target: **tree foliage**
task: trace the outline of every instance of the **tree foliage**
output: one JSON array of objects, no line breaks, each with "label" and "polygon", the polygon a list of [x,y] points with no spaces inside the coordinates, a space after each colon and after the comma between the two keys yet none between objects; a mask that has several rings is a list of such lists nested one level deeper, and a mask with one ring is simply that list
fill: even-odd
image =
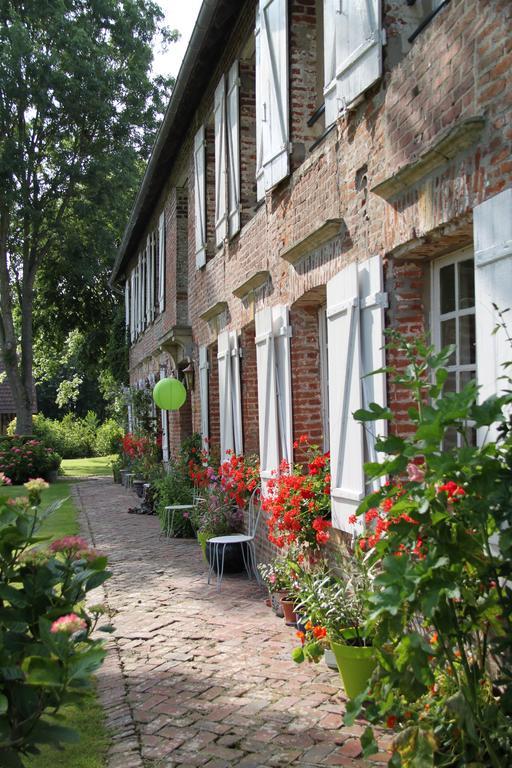
[{"label": "tree foliage", "polygon": [[[163,16],[157,4],[147,0],[0,0],[0,303],[0,343],[22,430],[28,431],[32,407],[33,341],[34,329],[47,348],[57,350],[72,329],[86,329],[92,356],[107,347],[110,322],[116,302],[107,282],[113,256],[166,99],[169,82],[151,78],[152,42]],[[172,40],[177,34],[163,30],[165,40]]]}]

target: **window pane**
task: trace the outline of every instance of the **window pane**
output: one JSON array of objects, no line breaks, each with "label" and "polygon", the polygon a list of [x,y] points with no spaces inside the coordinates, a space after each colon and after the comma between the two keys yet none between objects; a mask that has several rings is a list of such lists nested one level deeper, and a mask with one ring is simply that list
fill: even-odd
[{"label": "window pane", "polygon": [[448,375],[444,387],[444,391],[448,393],[452,393],[456,392],[457,384],[457,375],[455,371],[448,372]]},{"label": "window pane", "polygon": [[463,371],[459,373],[460,381],[460,388],[461,390],[465,387],[467,383],[476,378],[476,371]]},{"label": "window pane", "polygon": [[447,451],[456,448],[458,443],[458,435],[457,430],[453,427],[449,427],[445,433],[443,444],[443,450]]},{"label": "window pane", "polygon": [[474,263],[473,259],[469,259],[458,264],[459,301],[459,309],[465,309],[473,307],[475,304],[474,279]]},{"label": "window pane", "polygon": [[441,315],[455,310],[455,264],[450,264],[440,269],[440,275]]},{"label": "window pane", "polygon": [[459,318],[459,364],[464,365],[475,363],[476,356],[475,341],[475,317],[472,315],[468,315]]},{"label": "window pane", "polygon": [[[456,319],[452,319],[441,322],[441,347],[443,348],[456,343]],[[448,364],[455,364],[455,353],[453,353],[448,362]]]}]

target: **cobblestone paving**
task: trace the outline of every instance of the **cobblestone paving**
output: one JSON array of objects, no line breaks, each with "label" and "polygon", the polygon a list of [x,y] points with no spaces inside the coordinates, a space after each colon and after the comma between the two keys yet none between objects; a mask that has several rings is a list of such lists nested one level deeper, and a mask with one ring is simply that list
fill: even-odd
[{"label": "cobblestone paving", "polygon": [[359,735],[365,728],[361,722],[347,729],[342,725],[343,699],[337,674],[320,665],[294,665],[289,656],[295,642],[294,632],[265,605],[264,593],[244,576],[225,577],[221,592],[207,585],[205,564],[196,541],[160,539],[157,517],[127,514],[127,508],[134,504],[134,494],[104,478],[79,482],[75,487],[83,531],[108,557],[114,576],[106,583],[106,600],[116,612],[113,621],[116,631],[109,643],[109,655],[99,675],[99,692],[114,737],[107,768],[227,767],[268,768],[279,766],[381,766],[388,761],[384,752],[372,757],[372,764],[360,758]]}]

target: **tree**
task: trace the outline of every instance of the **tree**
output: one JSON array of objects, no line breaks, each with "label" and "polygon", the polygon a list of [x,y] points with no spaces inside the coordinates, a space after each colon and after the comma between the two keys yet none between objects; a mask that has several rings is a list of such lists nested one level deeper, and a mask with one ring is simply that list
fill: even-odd
[{"label": "tree", "polygon": [[[111,205],[110,193],[119,191],[118,169],[122,178],[129,163],[133,183],[153,141],[155,125],[165,103],[169,82],[151,79],[152,43],[162,17],[161,9],[150,0],[0,0],[0,347],[16,405],[18,433],[30,433],[33,396],[34,300],[38,289],[44,293],[50,279],[54,295],[59,297],[59,288],[71,274],[80,281],[81,292],[74,304],[76,317],[84,318],[79,307],[88,291],[111,302],[113,297],[104,295],[104,281],[90,280],[90,291],[83,273],[79,277],[63,258],[71,253],[70,236],[74,229],[82,263],[87,262],[81,217],[86,207]],[[68,291],[66,308],[73,305],[73,293]],[[163,30],[167,40],[175,39],[177,34]],[[91,219],[85,229],[91,234]],[[51,319],[46,306],[46,322]]]}]

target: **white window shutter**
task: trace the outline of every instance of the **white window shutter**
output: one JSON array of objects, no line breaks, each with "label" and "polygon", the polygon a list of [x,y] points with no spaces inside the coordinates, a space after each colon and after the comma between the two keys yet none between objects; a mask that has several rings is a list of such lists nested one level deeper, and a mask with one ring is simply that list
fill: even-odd
[{"label": "white window shutter", "polygon": [[165,263],[166,252],[165,245],[165,216],[163,211],[159,216],[158,238],[159,260],[158,294],[158,304],[160,313],[164,312],[165,302],[165,274],[166,276]]},{"label": "white window shutter", "polygon": [[268,79],[264,70],[265,61],[261,55],[261,27],[259,5],[256,10],[255,45],[255,58],[256,74],[255,78],[256,100],[256,176],[257,200],[263,199],[265,195],[263,160],[265,149],[265,143],[267,139],[268,127],[267,110],[263,107],[265,98],[264,83],[266,84]]},{"label": "white window shutter", "polygon": [[324,18],[323,22],[324,30],[324,81],[325,125],[328,126],[332,124],[337,117],[339,111],[337,93],[336,64],[336,28],[340,20],[340,0],[324,0]]},{"label": "white window shutter", "polygon": [[195,244],[196,268],[199,269],[206,264],[206,173],[205,162],[206,158],[205,143],[205,129],[203,124],[194,137],[194,173],[195,183],[194,187],[195,193]]},{"label": "white window shutter", "polygon": [[226,451],[230,450],[239,455],[243,452],[242,431],[241,396],[238,336],[237,331],[225,331],[218,335],[218,365],[219,387],[221,459],[226,458]]},{"label": "white window shutter", "polygon": [[260,19],[261,23],[260,62],[262,78],[262,89],[259,95],[262,99],[263,119],[267,129],[263,150],[264,189],[269,190],[289,174],[289,153],[290,149],[289,126],[289,110],[288,37],[288,0],[260,0]]},{"label": "white window shutter", "polygon": [[239,122],[239,93],[240,89],[239,70],[239,62],[235,61],[228,72],[227,87],[227,127],[228,149],[228,235],[230,239],[240,230],[240,145]]},{"label": "white window shutter", "polygon": [[234,450],[237,455],[243,454],[242,407],[241,394],[240,357],[240,350],[238,342],[238,331],[232,331],[229,334],[230,344],[232,387],[233,426],[234,444]]},{"label": "white window shutter", "polygon": [[347,531],[351,529],[348,519],[354,512],[365,495],[363,433],[361,424],[355,421],[352,416],[353,412],[361,407],[360,327],[358,303],[358,269],[356,263],[352,263],[327,282],[327,310],[329,386],[331,481],[332,521],[334,527]]},{"label": "white window shutter", "polygon": [[[169,436],[168,413],[167,411],[162,409],[160,414],[161,416],[162,442],[162,458],[164,462],[169,462]],[[160,379],[165,378],[166,374],[166,370],[164,367],[160,367]]]},{"label": "white window shutter", "polygon": [[382,55],[381,0],[352,0],[348,2],[337,0],[335,4],[336,69],[337,91],[337,112],[345,108],[382,76]]},{"label": "white window shutter", "polygon": [[141,315],[140,326],[141,324],[141,331],[145,330],[146,324],[145,306],[146,302],[146,249],[144,248],[141,254],[141,278],[140,293]]},{"label": "white window shutter", "polygon": [[230,340],[228,331],[225,331],[218,335],[218,351],[217,355],[218,363],[219,391],[221,461],[226,460],[226,451],[234,451],[233,413],[232,400],[233,396],[232,389],[231,362]]},{"label": "white window shutter", "polygon": [[135,270],[132,269],[130,276],[130,341],[133,343],[135,336]]},{"label": "white window shutter", "polygon": [[255,313],[255,338],[257,361],[258,403],[259,425],[260,471],[263,493],[265,492],[266,484],[274,475],[280,462],[277,403],[276,390],[276,373],[273,328],[272,308],[266,307]]},{"label": "white window shutter", "polygon": [[203,442],[203,448],[208,449],[209,427],[208,400],[208,373],[209,369],[208,358],[208,350],[207,346],[199,346],[199,380],[200,402],[200,430]]},{"label": "white window shutter", "polygon": [[150,233],[147,238],[146,255],[146,279],[145,304],[146,302],[145,313],[146,325],[149,325],[153,318],[152,317],[152,254],[153,250],[152,245],[152,236]]},{"label": "white window shutter", "polygon": [[227,235],[227,193],[226,182],[227,178],[226,133],[226,89],[225,76],[223,75],[215,91],[214,100],[215,144],[215,226],[216,246],[221,247]]},{"label": "white window shutter", "polygon": [[287,306],[278,306],[273,308],[273,326],[276,367],[276,388],[280,451],[280,458],[291,464],[293,460],[292,402],[291,397],[291,368],[290,343],[291,329],[289,323],[289,311]]},{"label": "white window shutter", "polygon": [[136,331],[137,337],[140,333],[141,327],[140,321],[141,317],[141,304],[140,300],[141,296],[140,286],[141,282],[140,278],[141,276],[141,257],[139,252],[138,259],[136,270]]},{"label": "white window shutter", "polygon": [[156,305],[156,300],[155,296],[156,288],[156,257],[157,239],[158,235],[156,230],[154,230],[151,236],[151,267],[150,304],[150,320],[153,321],[156,313],[155,309]]},{"label": "white window shutter", "polygon": [[475,251],[475,303],[477,376],[482,401],[495,394],[501,394],[507,385],[500,377],[512,372],[511,368],[504,369],[503,364],[512,360],[512,349],[502,328],[492,335],[499,319],[493,304],[501,311],[511,308],[503,317],[510,333],[512,332],[512,186],[475,207],[473,212]]},{"label": "white window shutter", "polygon": [[[358,265],[358,277],[360,324],[362,408],[367,409],[372,402],[385,407],[387,402],[386,383],[386,376],[384,372],[369,376],[372,372],[383,369],[385,365],[384,333],[385,323],[385,310],[387,306],[387,294],[383,292],[383,277],[382,258],[377,255]],[[384,419],[373,422],[365,422],[364,429],[365,461],[375,462],[379,459],[375,447],[376,438],[387,435],[387,423]],[[375,490],[381,485],[376,480],[368,490]]]},{"label": "white window shutter", "polygon": [[128,277],[125,282],[125,327],[126,331],[125,332],[127,336],[130,331],[130,320],[131,316],[130,309],[130,280]]},{"label": "white window shutter", "polygon": [[256,336],[259,422],[260,454],[261,477],[263,490],[267,481],[276,475],[281,459],[292,462],[291,375],[288,312],[288,307],[278,306],[272,308],[266,307],[255,314]]}]

